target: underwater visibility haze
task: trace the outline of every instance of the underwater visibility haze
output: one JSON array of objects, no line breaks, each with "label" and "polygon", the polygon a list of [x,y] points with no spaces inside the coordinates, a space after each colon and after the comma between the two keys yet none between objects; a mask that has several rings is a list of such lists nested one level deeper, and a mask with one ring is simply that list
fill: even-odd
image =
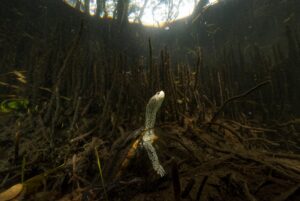
[{"label": "underwater visibility haze", "polygon": [[262,201],[300,201],[300,37],[300,0],[1,0],[0,5],[0,201],[90,201]]}]

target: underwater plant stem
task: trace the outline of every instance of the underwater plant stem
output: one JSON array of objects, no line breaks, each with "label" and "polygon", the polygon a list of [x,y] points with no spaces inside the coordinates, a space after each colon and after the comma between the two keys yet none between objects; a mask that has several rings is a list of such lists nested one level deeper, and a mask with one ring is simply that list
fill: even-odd
[{"label": "underwater plant stem", "polygon": [[72,131],[74,128],[75,124],[78,119],[79,107],[80,107],[82,98],[80,97],[77,98],[77,99],[74,113],[71,125],[69,130]]},{"label": "underwater plant stem", "polygon": [[105,200],[108,201],[108,197],[105,186],[102,172],[101,164],[98,152],[96,146],[95,149],[95,156],[96,154],[97,163],[98,167],[101,180],[101,181],[103,188],[104,192]]},{"label": "underwater plant stem", "polygon": [[198,201],[200,201],[201,196],[207,180],[208,178],[207,174],[206,177],[205,175],[200,185],[197,193],[196,198],[195,200]]},{"label": "underwater plant stem", "polygon": [[217,117],[223,110],[228,103],[240,98],[244,97],[251,93],[257,89],[263,86],[271,83],[271,81],[269,80],[265,80],[267,81],[264,81],[255,86],[243,93],[239,95],[234,96],[228,99],[222,104],[220,108],[214,115],[210,121],[211,123],[215,121]]},{"label": "underwater plant stem", "polygon": [[21,175],[21,183],[25,182],[24,181],[25,170],[26,160],[25,156],[24,155],[22,160]]},{"label": "underwater plant stem", "polygon": [[14,149],[15,147],[14,154],[14,159],[15,165],[18,163],[19,159],[19,151],[20,137],[20,133],[21,132],[17,131],[15,137],[15,142]]}]

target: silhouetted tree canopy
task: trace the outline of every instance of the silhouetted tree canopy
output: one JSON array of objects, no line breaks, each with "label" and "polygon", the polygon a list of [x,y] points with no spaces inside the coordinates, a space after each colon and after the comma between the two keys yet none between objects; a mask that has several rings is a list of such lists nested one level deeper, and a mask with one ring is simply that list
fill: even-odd
[{"label": "silhouetted tree canopy", "polygon": [[[184,4],[191,4],[195,6],[200,2],[201,6],[202,7],[208,3],[209,3],[209,0],[142,0],[138,1],[126,0],[71,0],[64,0],[69,4],[77,9],[82,11],[93,15],[96,17],[110,17],[117,20],[119,24],[120,23],[126,23],[129,19],[134,22],[142,23],[142,19],[147,12],[147,17],[152,18],[158,25],[160,21],[161,22],[171,22],[177,19],[180,10]],[[93,4],[93,6],[89,5]]]}]

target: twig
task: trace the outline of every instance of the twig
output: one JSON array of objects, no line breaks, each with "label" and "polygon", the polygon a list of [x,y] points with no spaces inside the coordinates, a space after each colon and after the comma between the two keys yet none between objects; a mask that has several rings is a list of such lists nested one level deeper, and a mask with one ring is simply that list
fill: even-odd
[{"label": "twig", "polygon": [[265,128],[255,127],[250,126],[241,124],[241,123],[231,120],[227,120],[227,121],[237,125],[238,126],[242,128],[243,128],[256,131],[269,132],[273,132],[273,133],[277,132],[276,130],[272,129]]},{"label": "twig", "polygon": [[252,138],[248,138],[244,140],[245,142],[254,141],[262,141],[268,144],[275,146],[280,146],[280,144],[269,140],[264,138],[254,137]]},{"label": "twig", "polygon": [[199,187],[196,197],[196,201],[200,201],[201,195],[205,186],[206,182],[208,178],[207,174],[203,179]]},{"label": "twig", "polygon": [[87,137],[94,132],[97,128],[95,128],[90,131],[88,131],[88,132],[81,135],[70,140],[70,143],[72,143],[82,140]]},{"label": "twig", "polygon": [[79,97],[78,98],[76,104],[74,113],[71,125],[69,131],[70,129],[70,133],[72,131],[76,122],[78,118],[79,106],[80,108],[81,100],[83,98]]},{"label": "twig", "polygon": [[221,123],[218,123],[212,122],[208,124],[211,125],[209,126],[213,125],[221,127],[227,130],[238,138],[240,142],[243,142],[244,140],[241,136],[240,134],[230,127]]},{"label": "twig", "polygon": [[228,154],[232,154],[239,158],[243,159],[244,160],[253,161],[257,163],[261,164],[282,175],[294,181],[299,182],[300,180],[300,176],[299,174],[295,174],[289,171],[285,171],[283,170],[279,167],[274,166],[274,165],[267,161],[258,159],[256,156],[252,156],[250,153],[244,152],[246,153],[241,153],[226,149],[219,148],[208,142],[200,136],[198,136],[202,141],[206,143],[209,147],[219,152]]},{"label": "twig", "polygon": [[191,178],[188,182],[181,195],[181,198],[187,198],[187,197],[192,189],[195,183],[195,179],[193,178]]},{"label": "twig", "polygon": [[283,123],[277,124],[274,126],[272,127],[285,127],[296,124],[300,124],[300,119],[296,119]]},{"label": "twig", "polygon": [[257,199],[250,193],[249,188],[246,182],[243,182],[243,183],[242,187],[245,195],[248,200],[249,201],[257,201]]},{"label": "twig", "polygon": [[219,110],[215,113],[210,122],[214,122],[219,114],[221,113],[227,104],[235,100],[246,96],[254,91],[259,88],[263,86],[271,83],[271,81],[269,80],[262,82],[261,83],[257,85],[245,92],[239,95],[234,96],[226,100],[221,106]]}]

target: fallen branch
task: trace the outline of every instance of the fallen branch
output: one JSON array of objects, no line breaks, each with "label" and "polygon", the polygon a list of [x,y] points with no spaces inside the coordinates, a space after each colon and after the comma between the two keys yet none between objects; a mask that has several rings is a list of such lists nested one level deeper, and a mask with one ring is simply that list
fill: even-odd
[{"label": "fallen branch", "polygon": [[217,117],[223,110],[227,104],[237,99],[244,97],[248,95],[257,89],[263,86],[271,83],[271,81],[269,80],[262,82],[245,92],[239,95],[234,96],[228,99],[222,104],[220,108],[214,115],[210,121],[211,123],[215,121]]}]

